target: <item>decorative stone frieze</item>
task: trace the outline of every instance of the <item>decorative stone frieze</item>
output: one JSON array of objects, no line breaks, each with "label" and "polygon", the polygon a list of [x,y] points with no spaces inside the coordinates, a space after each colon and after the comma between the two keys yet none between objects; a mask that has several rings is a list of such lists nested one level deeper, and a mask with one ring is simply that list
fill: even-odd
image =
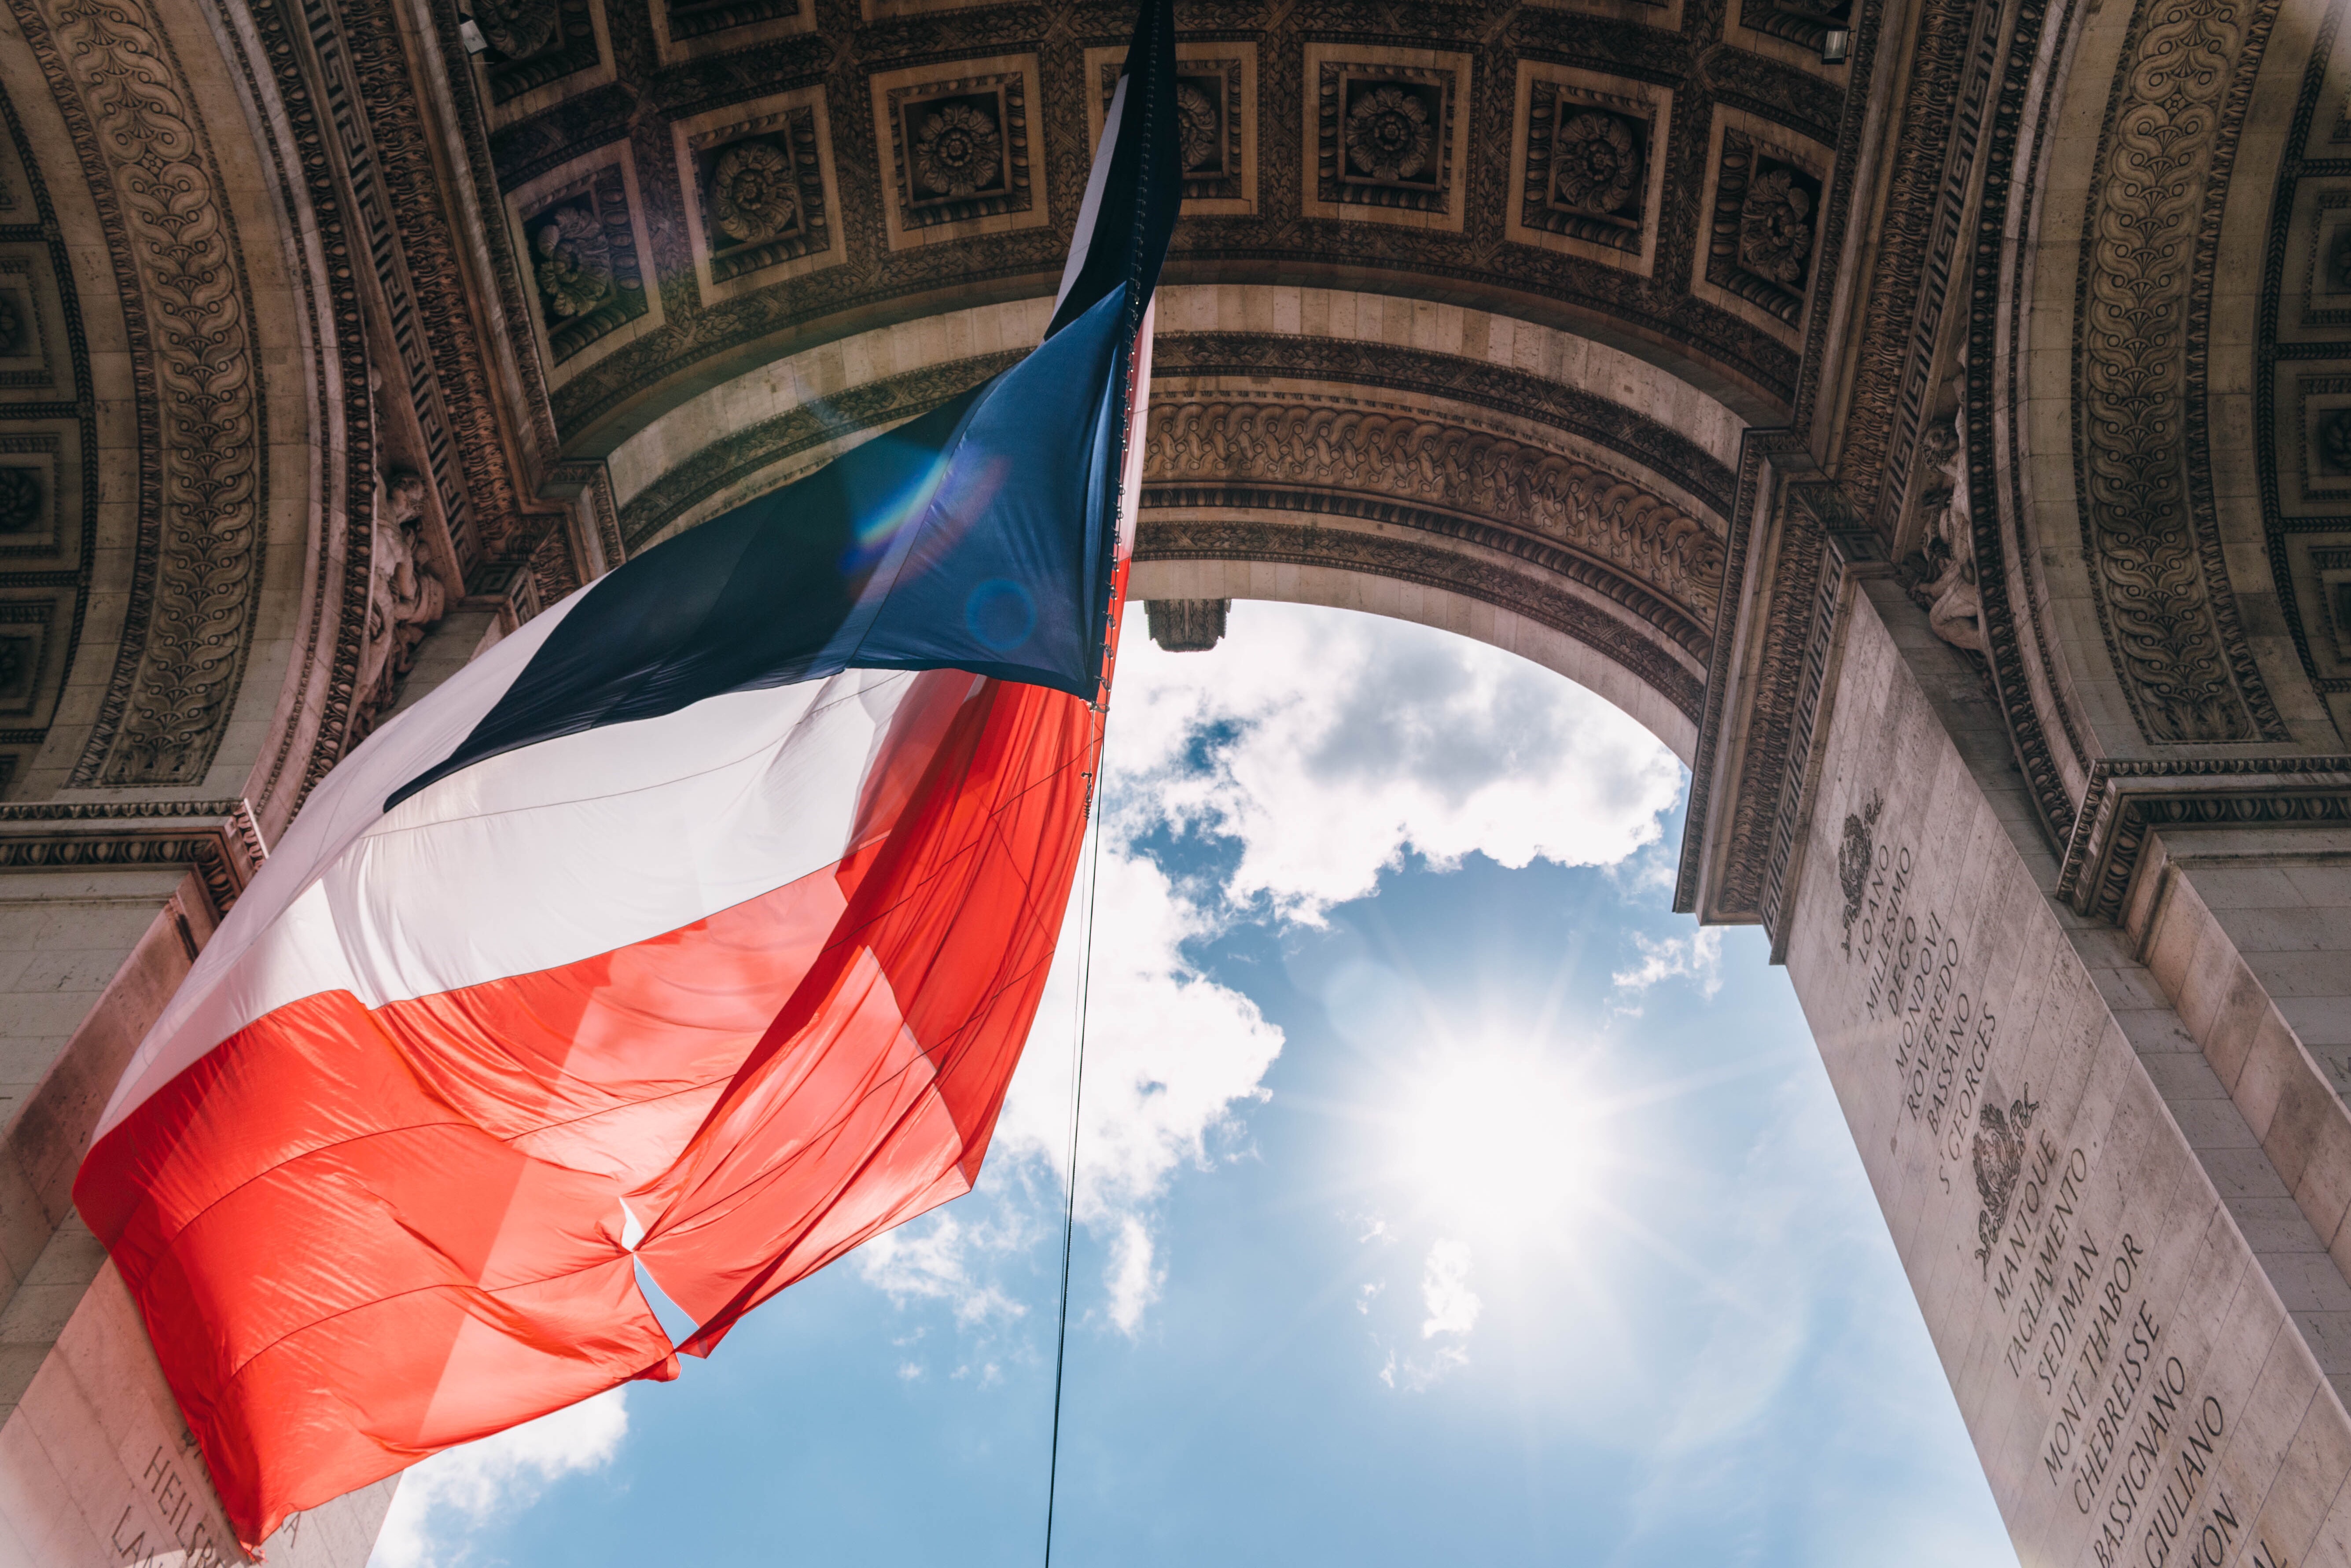
[{"label": "decorative stone frieze", "polygon": [[508,195],[521,254],[529,268],[533,308],[554,382],[660,325],[664,309],[658,290],[648,287],[650,245],[646,239],[632,152],[626,144],[615,144],[548,174]]},{"label": "decorative stone frieze", "polygon": [[838,210],[831,133],[822,88],[808,88],[705,113],[672,123],[681,187],[695,193],[695,264],[703,298],[708,301],[762,287],[845,260],[847,245]]},{"label": "decorative stone frieze", "polygon": [[2201,382],[2189,371],[2206,354],[2218,230],[2243,109],[2275,9],[2275,0],[2174,0],[2136,14],[2124,45],[2092,175],[2077,278],[2074,438],[2083,545],[2105,645],[2141,735],[2158,744],[2284,739],[2287,735],[2239,622],[2217,522]]},{"label": "decorative stone frieze", "polygon": [[195,872],[217,919],[225,915],[267,855],[251,805],[242,799],[220,800],[57,802],[0,806],[0,870],[186,866]]},{"label": "decorative stone frieze", "polygon": [[1658,239],[1673,92],[1667,88],[1523,58],[1517,72],[1511,167],[1517,173],[1506,206],[1506,235],[1513,241],[1558,250],[1646,275],[1652,267]]},{"label": "decorative stone frieze", "polygon": [[1035,120],[1040,105],[1037,56],[1026,54],[914,68],[875,75],[871,84],[877,144],[884,152],[884,226],[891,249],[1037,226],[1050,221]]},{"label": "decorative stone frieze", "polygon": [[1302,394],[1269,394],[1257,398],[1210,396],[1152,402],[1144,466],[1145,486],[1217,482],[1349,492],[1436,507],[1555,540],[1618,568],[1635,581],[1683,606],[1697,627],[1709,624],[1721,585],[1722,542],[1705,524],[1625,479],[1570,456],[1464,423],[1443,423],[1418,411],[1329,403]]},{"label": "decorative stone frieze", "polygon": [[19,0],[17,11],[75,141],[110,234],[130,338],[132,380],[148,438],[137,478],[141,529],[125,634],[88,745],[72,776],[76,785],[186,785],[203,779],[241,680],[260,588],[261,396],[249,292],[235,225],[192,89],[153,16],[136,0]]},{"label": "decorative stone frieze", "polygon": [[[1192,216],[1253,215],[1257,210],[1257,45],[1249,42],[1177,43],[1177,117],[1185,184],[1184,214]],[[1089,48],[1084,55],[1087,78],[1097,89],[1088,100],[1089,147],[1098,147],[1126,48],[1120,47]]]},{"label": "decorative stone frieze", "polygon": [[1309,217],[1358,219],[1458,231],[1463,227],[1462,136],[1470,110],[1470,57],[1446,52],[1309,42],[1305,49],[1303,211]]}]

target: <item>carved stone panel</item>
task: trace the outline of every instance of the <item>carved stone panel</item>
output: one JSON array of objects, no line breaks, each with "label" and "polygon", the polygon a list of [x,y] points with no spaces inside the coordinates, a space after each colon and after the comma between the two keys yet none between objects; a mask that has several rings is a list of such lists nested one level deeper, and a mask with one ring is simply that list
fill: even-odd
[{"label": "carved stone panel", "polygon": [[616,143],[532,182],[508,195],[520,255],[529,268],[531,302],[554,383],[660,325],[663,312],[659,291],[648,287],[650,246],[646,238],[632,158],[626,143]]},{"label": "carved stone panel", "polygon": [[[1254,121],[1258,91],[1257,48],[1254,43],[1178,43],[1177,47],[1177,115],[1185,183],[1184,213],[1187,215],[1253,215],[1257,211],[1256,129]],[[1088,99],[1089,147],[1098,147],[1126,49],[1123,47],[1089,48],[1085,54],[1087,79],[1096,89]]]},{"label": "carved stone panel", "polygon": [[730,51],[815,29],[817,23],[814,0],[650,0],[650,16],[657,53],[664,64]]},{"label": "carved stone panel", "polygon": [[839,217],[829,122],[821,88],[809,88],[713,111],[672,125],[682,189],[692,193],[695,266],[705,303],[762,287],[845,259],[845,243]]},{"label": "carved stone panel", "polygon": [[1536,6],[1609,16],[1669,31],[1679,31],[1682,19],[1682,0],[1530,0]]},{"label": "carved stone panel", "polygon": [[1460,232],[1464,214],[1463,129],[1469,121],[1470,64],[1467,54],[1319,43],[1305,47],[1302,211],[1310,217],[1366,220]]},{"label": "carved stone panel", "polygon": [[45,244],[0,245],[0,405],[9,401],[72,402],[77,396],[62,307]]},{"label": "carved stone panel", "polygon": [[0,423],[0,569],[16,570],[78,566],[86,501],[79,421],[58,417]]},{"label": "carved stone panel", "polygon": [[1038,57],[1032,54],[925,66],[875,75],[872,83],[876,141],[883,154],[883,218],[892,249],[1041,225],[1050,220],[1043,177]]},{"label": "carved stone panel", "polygon": [[1852,32],[1855,7],[1852,0],[1733,0],[1727,35],[1737,46],[1840,79],[1850,69],[1850,59],[1832,66],[1822,59],[1822,49],[1833,29]]},{"label": "carved stone panel", "polygon": [[1661,223],[1667,142],[1673,94],[1669,89],[1522,58],[1518,67],[1512,156],[1513,184],[1506,198],[1506,235],[1512,241],[1566,252],[1646,276],[1652,268]]},{"label": "carved stone panel", "polygon": [[1692,290],[1797,345],[1810,287],[1819,269],[1819,226],[1828,175],[1827,154],[1821,148],[1733,111],[1718,110],[1705,207],[1706,240],[1698,254]]},{"label": "carved stone panel", "polygon": [[489,47],[474,59],[493,126],[509,124],[538,113],[558,102],[616,78],[603,0],[479,0],[474,7],[475,20]]},{"label": "carved stone panel", "polygon": [[1620,475],[1468,423],[1441,423],[1420,411],[1268,392],[1259,396],[1211,396],[1152,403],[1144,472],[1147,486],[1245,482],[1264,488],[1346,492],[1450,512],[1565,545],[1674,603],[1688,620],[1666,613],[1672,635],[1704,641],[1721,589],[1724,547],[1707,524]]},{"label": "carved stone panel", "polygon": [[2207,357],[2219,217],[2234,159],[2235,137],[2273,6],[2257,0],[2176,0],[2136,13],[2125,41],[2091,178],[2076,280],[2073,431],[2085,556],[2105,646],[2141,735],[2157,743],[2255,741],[2288,737],[2239,620],[2220,535],[2199,367]]},{"label": "carved stone panel", "polygon": [[9,731],[38,732],[47,727],[53,716],[68,657],[71,614],[71,598],[53,592],[0,598],[0,737],[11,738]]}]

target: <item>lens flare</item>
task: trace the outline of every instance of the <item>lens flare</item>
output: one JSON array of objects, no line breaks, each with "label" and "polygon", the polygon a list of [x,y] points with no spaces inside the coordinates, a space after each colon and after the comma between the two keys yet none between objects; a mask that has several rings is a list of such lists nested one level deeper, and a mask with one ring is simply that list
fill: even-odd
[{"label": "lens flare", "polygon": [[1404,1174],[1416,1196],[1453,1225],[1510,1231],[1562,1219],[1596,1197],[1595,1179],[1606,1164],[1606,1150],[1591,1086],[1558,1062],[1530,1051],[1497,1051],[1440,1060],[1410,1082],[1401,1113]]}]

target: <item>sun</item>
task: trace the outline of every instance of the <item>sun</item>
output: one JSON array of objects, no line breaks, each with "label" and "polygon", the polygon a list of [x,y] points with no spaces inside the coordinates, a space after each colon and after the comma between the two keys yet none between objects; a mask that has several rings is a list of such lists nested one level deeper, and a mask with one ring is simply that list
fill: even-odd
[{"label": "sun", "polygon": [[1403,1146],[1400,1174],[1419,1202],[1457,1226],[1521,1232],[1530,1226],[1562,1220],[1594,1199],[1596,1181],[1608,1164],[1604,1126],[1595,1108],[1595,1089],[1580,1072],[1547,1055],[1525,1050],[1489,1049],[1443,1054],[1406,1079],[1396,1118]]}]

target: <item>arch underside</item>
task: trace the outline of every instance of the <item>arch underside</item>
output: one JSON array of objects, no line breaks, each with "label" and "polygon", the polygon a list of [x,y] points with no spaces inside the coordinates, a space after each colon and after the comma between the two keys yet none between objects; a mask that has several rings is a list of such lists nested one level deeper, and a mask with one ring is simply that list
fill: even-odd
[{"label": "arch underside", "polygon": [[[1138,593],[1150,598],[1279,598],[1363,608],[1449,627],[1527,654],[1599,692],[1646,725],[1686,760],[1692,758],[1724,583],[1739,420],[1714,400],[1628,356],[1526,322],[1459,310],[1433,327],[1405,303],[1307,288],[1191,289],[1175,286],[1163,294],[1136,544]],[[875,333],[714,389],[655,422],[611,457],[623,536],[632,552],[802,476],[871,433],[925,411],[1019,359],[1041,323],[1043,300],[972,308]]]}]

